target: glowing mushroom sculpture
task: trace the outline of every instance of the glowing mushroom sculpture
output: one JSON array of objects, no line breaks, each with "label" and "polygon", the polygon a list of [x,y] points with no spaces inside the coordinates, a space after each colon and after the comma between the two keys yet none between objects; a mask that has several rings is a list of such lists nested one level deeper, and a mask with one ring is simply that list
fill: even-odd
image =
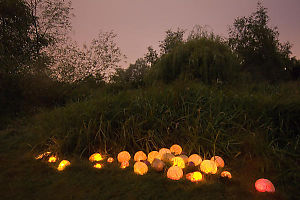
[{"label": "glowing mushroom sculpture", "polygon": [[159,152],[157,151],[151,151],[148,155],[147,161],[148,160],[151,165],[153,161],[153,160],[158,157]]},{"label": "glowing mushroom sculpture", "polygon": [[180,155],[182,153],[182,149],[180,145],[176,144],[175,144],[171,146],[170,149],[171,153],[173,153],[175,155]]},{"label": "glowing mushroom sculpture", "polygon": [[143,162],[138,161],[138,163],[137,161],[134,165],[134,172],[139,175],[143,175],[147,173],[148,171],[148,166]]},{"label": "glowing mushroom sculpture", "polygon": [[221,174],[221,175],[222,178],[226,178],[231,179],[232,177],[231,173],[228,171],[223,171]]},{"label": "glowing mushroom sculpture", "polygon": [[171,153],[172,152],[168,149],[166,148],[161,148],[159,151],[159,155],[158,153],[157,158],[162,160],[162,156],[167,153]]},{"label": "glowing mushroom sculpture", "polygon": [[129,162],[129,161],[131,158],[130,154],[128,153],[130,152],[124,151],[123,151],[119,153],[117,157],[118,161],[118,162],[122,163],[123,162]]},{"label": "glowing mushroom sculpture", "polygon": [[214,160],[218,168],[223,168],[225,164],[223,159],[219,156],[213,156],[211,159],[213,162]]},{"label": "glowing mushroom sculpture", "polygon": [[139,151],[135,153],[134,157],[134,161],[139,162],[137,161],[147,160],[147,156],[143,151]]},{"label": "glowing mushroom sculpture", "polygon": [[258,192],[266,192],[273,193],[275,192],[275,188],[271,181],[267,180],[269,179],[265,179],[261,178],[263,179],[258,179],[255,183],[255,187]]},{"label": "glowing mushroom sculpture", "polygon": [[154,170],[160,172],[161,170],[162,172],[165,166],[165,163],[159,159],[157,158],[155,158],[152,163],[151,165]]},{"label": "glowing mushroom sculpture", "polygon": [[178,166],[173,166],[169,168],[167,172],[167,176],[169,179],[176,180],[180,180],[182,178],[183,174],[183,170]]},{"label": "glowing mushroom sculpture", "polygon": [[211,160],[204,160],[200,165],[200,169],[203,173],[208,174],[216,174],[217,172],[217,166],[215,162]]},{"label": "glowing mushroom sculpture", "polygon": [[71,164],[68,160],[62,160],[59,164],[58,168],[57,169],[58,171],[62,171],[68,166]]},{"label": "glowing mushroom sculpture", "polygon": [[93,154],[89,157],[89,161],[93,162],[97,162],[103,160],[103,158],[101,154],[99,153],[95,153]]},{"label": "glowing mushroom sculpture", "polygon": [[188,163],[192,163],[191,162],[196,166],[200,165],[202,161],[202,158],[197,154],[192,154],[188,159]]}]

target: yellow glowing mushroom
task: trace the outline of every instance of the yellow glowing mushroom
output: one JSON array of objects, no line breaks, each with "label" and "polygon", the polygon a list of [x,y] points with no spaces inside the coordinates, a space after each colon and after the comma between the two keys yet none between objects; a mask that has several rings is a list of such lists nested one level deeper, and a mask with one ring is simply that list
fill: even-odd
[{"label": "yellow glowing mushroom", "polygon": [[231,179],[232,177],[231,173],[228,171],[224,171],[221,173],[221,177]]},{"label": "yellow glowing mushroom", "polygon": [[103,158],[100,153],[95,153],[93,154],[89,157],[89,160],[92,162],[97,162],[103,160]]},{"label": "yellow glowing mushroom", "polygon": [[49,163],[53,163],[57,161],[57,157],[55,156],[51,156],[48,160]]},{"label": "yellow glowing mushroom", "polygon": [[188,164],[188,156],[184,155],[179,155],[178,157],[182,158],[186,164],[187,162]]},{"label": "yellow glowing mushroom", "polygon": [[97,163],[92,167],[99,169],[100,169],[104,166],[102,164],[98,163]]},{"label": "yellow glowing mushroom", "polygon": [[204,160],[200,165],[200,169],[203,173],[210,174],[216,174],[217,172],[217,166],[215,162],[211,160]]},{"label": "yellow glowing mushroom", "polygon": [[120,162],[121,163],[127,161],[128,163],[131,158],[130,154],[128,153],[130,152],[124,151],[123,151],[119,153],[117,157],[119,163]]},{"label": "yellow glowing mushroom", "polygon": [[202,158],[197,154],[192,154],[188,159],[189,164],[191,162],[196,166],[200,165],[202,161]]},{"label": "yellow glowing mushroom", "polygon": [[70,162],[67,160],[62,160],[59,164],[59,165],[57,169],[58,171],[62,171],[63,170],[68,166],[70,165]]},{"label": "yellow glowing mushroom", "polygon": [[182,149],[181,146],[177,145],[179,144],[175,144],[171,146],[170,149],[171,153],[174,153],[174,155],[180,155],[182,153]]},{"label": "yellow glowing mushroom", "polygon": [[111,157],[109,157],[107,160],[108,163],[111,163],[115,160]]},{"label": "yellow glowing mushroom", "polygon": [[183,170],[179,167],[177,166],[173,166],[169,168],[167,172],[167,176],[168,178],[173,180],[177,180],[181,179],[183,175]]},{"label": "yellow glowing mushroom", "polygon": [[124,169],[128,167],[129,166],[129,162],[127,161],[123,161],[122,163],[121,161],[121,165],[120,168]]},{"label": "yellow glowing mushroom", "polygon": [[173,166],[178,166],[183,169],[184,167],[185,169],[185,163],[183,159],[181,157],[177,156],[177,157],[172,158],[172,160],[171,160],[173,164]]},{"label": "yellow glowing mushroom", "polygon": [[137,161],[134,165],[134,172],[139,175],[143,175],[147,173],[148,171],[148,166],[143,162],[138,161],[138,163]]},{"label": "yellow glowing mushroom", "polygon": [[202,174],[198,171],[194,172],[193,172],[191,177],[191,181],[194,182],[198,182],[202,180],[203,178]]},{"label": "yellow glowing mushroom", "polygon": [[139,151],[135,153],[134,157],[134,161],[138,162],[139,161],[143,160],[147,160],[147,156],[143,151]]},{"label": "yellow glowing mushroom", "polygon": [[158,157],[159,152],[157,151],[151,151],[148,155],[148,159],[146,160],[148,160],[151,165],[153,161],[153,160]]},{"label": "yellow glowing mushroom", "polygon": [[213,161],[215,161],[218,168],[223,168],[225,164],[223,159],[219,156],[214,156],[210,159]]}]

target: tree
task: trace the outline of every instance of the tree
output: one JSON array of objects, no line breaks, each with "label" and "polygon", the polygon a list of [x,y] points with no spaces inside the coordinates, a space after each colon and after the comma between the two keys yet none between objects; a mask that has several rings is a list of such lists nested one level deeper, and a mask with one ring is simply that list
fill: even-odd
[{"label": "tree", "polygon": [[157,61],[158,59],[158,52],[157,54],[156,50],[153,49],[152,46],[150,46],[146,49],[149,51],[145,54],[144,58],[146,62],[149,67],[153,66]]},{"label": "tree", "polygon": [[160,47],[161,54],[166,54],[168,53],[177,46],[183,42],[183,38],[185,31],[185,30],[178,28],[177,31],[173,31],[170,29],[166,31],[166,35],[164,40],[160,41],[159,47]]},{"label": "tree", "polygon": [[259,1],[257,8],[257,10],[248,17],[240,17],[235,20],[233,26],[229,30],[229,44],[232,48],[239,56],[245,69],[250,72],[256,78],[260,76],[265,79],[273,81],[280,79],[281,74],[285,72],[284,71],[285,65],[289,62],[289,58],[291,53],[291,47],[290,43],[280,43],[279,38],[278,40],[279,34],[277,27],[272,28],[268,26],[270,19],[267,13],[267,9],[262,6]]},{"label": "tree", "polygon": [[35,40],[31,38],[31,28],[33,24],[33,21],[30,14],[30,8],[21,0],[0,0],[0,15],[1,19],[0,24],[1,29],[0,30],[0,72],[3,79],[4,74],[9,75],[14,75],[18,74],[24,70],[24,66],[29,64],[32,58],[35,54],[35,50],[34,46]]},{"label": "tree", "polygon": [[120,64],[121,60],[126,57],[122,53],[115,40],[117,35],[111,31],[105,32],[100,31],[96,38],[92,40],[91,44],[83,48],[79,48],[77,44],[70,42],[65,44],[53,51],[55,53],[53,56],[55,62],[51,68],[51,76],[63,82],[73,82],[83,80],[88,77],[93,77],[96,79],[104,79],[108,80],[112,74],[116,69],[120,68]]}]

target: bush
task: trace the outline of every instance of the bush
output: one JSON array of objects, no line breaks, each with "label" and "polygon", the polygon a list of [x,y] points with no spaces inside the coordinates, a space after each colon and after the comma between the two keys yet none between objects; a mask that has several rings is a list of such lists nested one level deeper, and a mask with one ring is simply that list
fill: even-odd
[{"label": "bush", "polygon": [[197,79],[205,83],[210,84],[217,82],[229,82],[237,78],[239,70],[239,63],[237,58],[226,44],[219,39],[205,38],[201,38],[199,39],[194,39],[177,46],[169,53],[162,56],[152,68],[146,79],[150,83],[156,80],[160,80],[166,83],[171,82],[177,79],[186,80],[190,80]]}]

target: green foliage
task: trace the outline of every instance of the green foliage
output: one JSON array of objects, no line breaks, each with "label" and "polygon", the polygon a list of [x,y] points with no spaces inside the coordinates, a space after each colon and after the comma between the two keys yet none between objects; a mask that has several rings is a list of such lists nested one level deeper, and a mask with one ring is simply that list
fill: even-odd
[{"label": "green foliage", "polygon": [[161,56],[157,63],[153,66],[149,75],[147,78],[150,83],[156,80],[160,80],[167,83],[178,79],[187,80],[196,79],[209,84],[216,82],[228,82],[233,80],[238,77],[236,76],[239,71],[239,66],[237,58],[231,51],[229,47],[221,40],[217,38],[205,38],[203,37],[199,39],[193,39],[181,44],[174,48],[171,52]]},{"label": "green foliage", "polygon": [[166,31],[166,35],[164,39],[165,40],[160,41],[159,48],[160,46],[161,55],[169,53],[177,46],[183,42],[183,37],[185,32],[186,31],[179,28],[175,31],[173,31],[170,29]]},{"label": "green foliage", "polygon": [[229,43],[233,50],[235,50],[243,61],[244,68],[252,74],[253,78],[258,80],[263,79],[273,81],[277,81],[286,77],[282,74],[285,74],[284,68],[287,67],[290,57],[291,51],[291,46],[288,42],[283,44],[279,40],[279,33],[276,27],[274,28],[268,26],[270,19],[267,13],[267,9],[262,6],[260,2],[258,4],[257,10],[248,17],[237,18],[229,31]]}]

